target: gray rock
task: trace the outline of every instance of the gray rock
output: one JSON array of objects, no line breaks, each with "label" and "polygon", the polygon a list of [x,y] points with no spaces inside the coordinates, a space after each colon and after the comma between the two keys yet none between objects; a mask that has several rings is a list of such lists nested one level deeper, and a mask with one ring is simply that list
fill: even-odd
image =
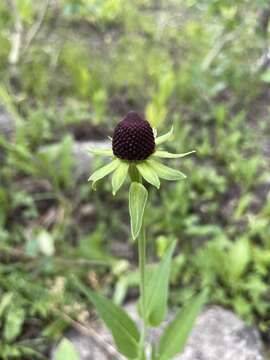
[{"label": "gray rock", "polygon": [[[185,349],[183,353],[174,358],[177,360],[264,360],[262,353],[263,348],[258,331],[254,328],[249,327],[237,316],[232,312],[219,307],[215,306],[207,309],[199,316]],[[112,359],[119,360],[124,358],[112,350],[113,340],[105,327],[98,322],[93,325],[93,334],[80,334],[72,329],[67,335],[79,352],[81,360],[110,360]],[[149,337],[150,341],[157,342],[165,325],[174,316],[170,314],[166,322],[159,328],[152,331]],[[140,327],[141,324],[134,304],[130,304],[125,308]]]},{"label": "gray rock", "polygon": [[176,359],[183,360],[263,360],[262,351],[262,343],[258,331],[254,328],[249,327],[237,316],[232,312],[219,307],[211,307],[202,313],[197,320],[196,324],[190,337],[184,353]]},{"label": "gray rock", "polygon": [[[90,153],[89,149],[93,148],[97,148],[101,149],[106,148],[110,148],[112,144],[108,141],[87,141],[85,142],[76,142],[72,145],[71,152],[73,157],[74,169],[73,175],[76,180],[86,181],[89,177],[90,173],[93,169],[93,162],[94,156]],[[54,143],[56,144],[51,144],[40,148],[40,153],[49,152],[57,152],[59,148],[59,143]],[[56,159],[57,161],[57,156]]]},{"label": "gray rock", "polygon": [[89,177],[90,171],[92,168],[93,156],[89,151],[89,149],[93,148],[97,148],[102,149],[111,147],[111,143],[108,141],[88,141],[86,142],[75,142],[72,149],[72,152],[74,156],[75,171],[75,175],[77,179],[86,179]]}]

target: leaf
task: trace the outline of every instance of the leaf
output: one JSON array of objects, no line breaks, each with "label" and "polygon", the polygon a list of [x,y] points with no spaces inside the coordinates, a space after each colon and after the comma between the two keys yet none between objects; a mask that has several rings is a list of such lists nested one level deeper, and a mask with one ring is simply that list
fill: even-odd
[{"label": "leaf", "polygon": [[129,163],[128,162],[120,161],[120,163],[119,165],[113,174],[112,179],[113,196],[114,195],[115,195],[119,189],[120,189],[124,182],[126,178],[128,171],[129,167]]},{"label": "leaf", "polygon": [[166,151],[158,150],[154,152],[152,156],[154,157],[167,158],[175,159],[178,158],[182,158],[191,154],[196,153],[196,151],[194,150],[184,153],[178,154],[171,153]]},{"label": "leaf", "polygon": [[246,270],[249,263],[251,259],[251,249],[250,244],[248,238],[244,237],[238,240],[234,243],[232,245],[229,251],[226,262],[227,262],[228,266],[228,273],[235,278],[240,278]]},{"label": "leaf", "polygon": [[172,136],[174,129],[173,125],[170,130],[170,131],[163,135],[156,138],[155,141],[156,145],[159,145],[165,142]]},{"label": "leaf", "polygon": [[149,165],[152,167],[160,178],[171,181],[180,180],[182,180],[186,178],[186,175],[179,171],[171,168],[154,160],[148,160]]},{"label": "leaf", "polygon": [[89,149],[89,152],[95,155],[113,156],[113,152],[112,149],[102,149],[97,148],[93,149]]},{"label": "leaf", "polygon": [[176,242],[174,241],[168,248],[163,258],[158,266],[154,271],[147,282],[146,287],[146,295],[145,293],[146,301],[146,316],[148,321],[150,325],[154,326],[158,326],[163,320],[166,315],[167,309],[168,292],[170,271],[171,265],[171,260],[173,252],[175,248]]},{"label": "leaf", "polygon": [[172,321],[166,328],[160,340],[159,355],[159,360],[167,360],[172,358],[178,353],[182,352],[196,319],[200,312],[202,307],[206,300],[206,292],[203,292],[194,298],[193,298],[191,302],[178,312],[176,316]]},{"label": "leaf", "polygon": [[145,187],[141,184],[137,182],[132,182],[130,187],[129,194],[129,210],[131,222],[131,231],[133,240],[135,240],[139,234],[142,225],[145,208],[148,196],[148,193]]},{"label": "leaf", "polygon": [[72,342],[65,338],[63,339],[62,339],[56,350],[55,355],[55,360],[80,360],[80,356]]},{"label": "leaf", "polygon": [[53,238],[51,234],[45,230],[41,230],[37,236],[36,241],[38,245],[40,252],[46,256],[51,256],[53,255],[55,251],[54,242]]},{"label": "leaf", "polygon": [[2,315],[6,309],[11,303],[13,297],[13,293],[12,292],[8,292],[4,294],[3,295],[0,302],[0,317],[1,319]]},{"label": "leaf", "polygon": [[59,338],[69,326],[68,322],[62,318],[57,318],[59,319],[54,320],[42,329],[41,335],[45,337],[46,338],[50,337],[51,338]]},{"label": "leaf", "polygon": [[99,180],[110,174],[112,172],[119,166],[120,162],[118,159],[113,160],[113,161],[106,165],[94,172],[90,177],[88,181],[93,181],[92,187],[95,188],[95,183]]},{"label": "leaf", "polygon": [[154,186],[159,189],[160,185],[160,182],[158,177],[154,169],[150,167],[150,165],[145,162],[141,162],[143,163],[138,163],[136,166],[138,170],[144,179],[148,182]]},{"label": "leaf", "polygon": [[86,296],[95,307],[99,315],[106,324],[110,330],[114,339],[116,345],[119,351],[128,358],[131,359],[137,358],[138,354],[138,350],[140,338],[139,332],[134,322],[124,310],[120,307],[108,299],[99,294],[93,292],[81,284],[77,282],[73,281],[74,285],[78,290],[86,295]]},{"label": "leaf", "polygon": [[268,70],[266,71],[265,72],[261,74],[261,79],[263,82],[270,83],[270,71]]},{"label": "leaf", "polygon": [[4,329],[3,333],[5,341],[11,342],[16,339],[19,334],[20,334],[25,318],[25,312],[23,308],[13,306],[9,308],[9,309],[6,316]]}]

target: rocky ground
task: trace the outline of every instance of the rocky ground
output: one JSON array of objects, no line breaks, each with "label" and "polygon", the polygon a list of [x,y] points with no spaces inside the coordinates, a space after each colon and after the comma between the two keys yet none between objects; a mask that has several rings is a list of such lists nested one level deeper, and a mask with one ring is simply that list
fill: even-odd
[{"label": "rocky ground", "polygon": [[[258,331],[254,328],[249,327],[237,316],[232,312],[217,306],[213,306],[204,310],[198,318],[183,354],[175,357],[175,360],[263,360],[267,359],[263,355],[263,345]],[[66,335],[74,344],[80,355],[80,360],[119,360],[124,358],[114,350],[112,344],[112,340],[105,327],[100,322],[95,322],[91,327],[89,333],[84,329],[70,331]],[[166,321],[163,326],[151,332],[149,341],[157,342],[166,323]],[[140,326],[135,304],[130,304],[126,308],[129,313]],[[174,316],[171,312],[167,321]],[[54,360],[53,353],[51,359]]]}]

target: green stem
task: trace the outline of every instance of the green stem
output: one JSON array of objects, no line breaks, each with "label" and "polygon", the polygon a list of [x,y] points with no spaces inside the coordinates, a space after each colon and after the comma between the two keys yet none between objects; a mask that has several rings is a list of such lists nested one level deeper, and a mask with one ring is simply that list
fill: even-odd
[{"label": "green stem", "polygon": [[142,178],[135,165],[131,164],[129,168],[129,173],[131,181],[135,182],[142,183]]},{"label": "green stem", "polygon": [[147,327],[146,316],[146,300],[145,296],[146,274],[146,245],[145,226],[143,222],[138,242],[139,262],[140,282],[141,304],[141,309],[143,322],[143,326],[141,334],[140,346],[139,353],[139,360],[144,360],[145,358],[145,354],[144,350],[145,344],[145,340]]},{"label": "green stem", "polygon": [[[140,283],[140,287],[141,309],[141,315],[143,322],[143,327],[141,333],[139,348],[139,355],[138,360],[145,360],[145,341],[147,329],[146,310],[146,296],[145,292],[146,282],[146,240],[145,221],[143,221],[138,240],[138,251],[139,263]],[[129,169],[129,173],[131,180],[142,184],[142,178],[137,169],[135,165],[131,165]]]}]

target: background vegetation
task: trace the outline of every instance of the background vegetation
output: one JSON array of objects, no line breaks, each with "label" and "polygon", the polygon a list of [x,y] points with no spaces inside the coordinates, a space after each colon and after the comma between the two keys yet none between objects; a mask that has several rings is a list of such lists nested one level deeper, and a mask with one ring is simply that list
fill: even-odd
[{"label": "background vegetation", "polygon": [[103,183],[101,192],[93,193],[87,181],[75,175],[74,146],[82,141],[106,140],[116,123],[131,109],[142,112],[159,132],[165,132],[174,121],[176,132],[170,150],[180,152],[196,149],[197,155],[177,163],[188,176],[188,181],[164,186],[159,196],[151,189],[152,208],[148,208],[149,250],[153,260],[161,256],[172,237],[178,241],[178,252],[173,261],[171,303],[176,306],[183,303],[206,284],[212,286],[211,302],[233,309],[248,322],[258,325],[263,334],[267,336],[270,306],[269,291],[270,241],[269,156],[270,152],[269,129],[270,70],[268,28],[270,9],[267,0],[133,0],[43,0],[0,1],[0,106],[14,121],[9,138],[3,129],[0,139],[0,351],[2,358],[45,358],[53,341],[58,338],[69,324],[69,318],[84,322],[87,305],[69,288],[68,277],[72,273],[93,288],[109,294],[118,302],[128,301],[137,295],[136,248],[130,240],[125,190],[113,202],[108,183]]}]

